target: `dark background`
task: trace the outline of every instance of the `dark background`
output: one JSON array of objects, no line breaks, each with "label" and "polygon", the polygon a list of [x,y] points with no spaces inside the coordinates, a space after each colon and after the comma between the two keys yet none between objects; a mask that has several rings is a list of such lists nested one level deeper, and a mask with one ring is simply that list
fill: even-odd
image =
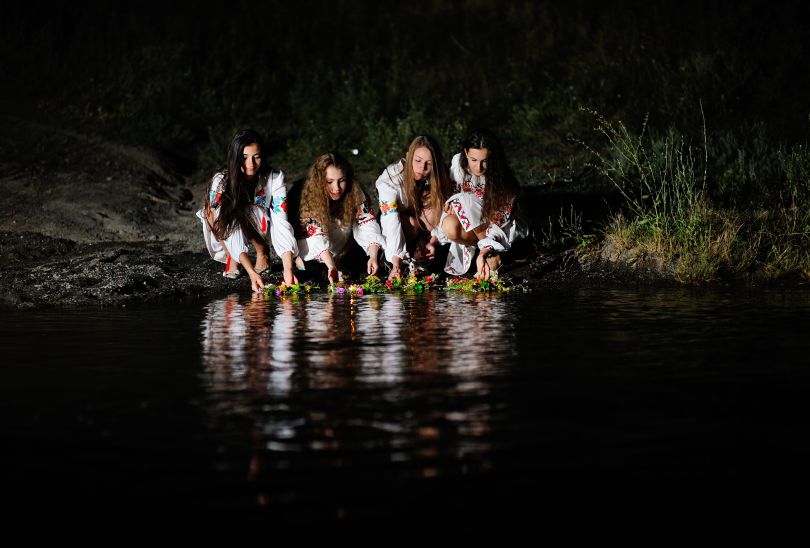
[{"label": "dark background", "polygon": [[578,0],[559,2],[466,0],[397,2],[304,0],[292,2],[59,2],[49,9],[37,4],[5,3],[0,10],[3,114],[39,119],[124,142],[149,146],[175,156],[190,173],[206,173],[224,159],[224,149],[235,129],[252,125],[270,137],[275,164],[300,176],[315,156],[327,149],[358,150],[356,169],[370,177],[401,154],[413,134],[427,132],[437,137],[450,157],[467,129],[484,124],[500,135],[523,185],[573,185],[587,169],[588,153],[577,141],[600,147],[592,132],[593,118],[582,106],[639,132],[646,116],[651,134],[674,129],[691,141],[702,142],[703,123],[718,153],[713,155],[717,177],[734,164],[735,151],[748,150],[767,163],[768,148],[806,140],[810,126],[808,27],[802,2],[652,2],[620,1],[596,5]]}]

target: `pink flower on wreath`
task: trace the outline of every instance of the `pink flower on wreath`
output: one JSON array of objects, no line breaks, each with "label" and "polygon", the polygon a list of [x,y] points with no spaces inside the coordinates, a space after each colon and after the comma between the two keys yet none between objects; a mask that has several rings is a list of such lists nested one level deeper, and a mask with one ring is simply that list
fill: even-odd
[{"label": "pink flower on wreath", "polygon": [[389,277],[389,279],[387,279],[385,283],[386,287],[390,289],[392,286],[392,281]]},{"label": "pink flower on wreath", "polygon": [[362,287],[360,287],[359,289],[358,287],[357,294],[359,295],[363,295],[364,293],[364,291]]},{"label": "pink flower on wreath", "polygon": [[430,275],[429,275],[425,277],[424,281],[429,284],[430,282],[431,284],[432,279]]},{"label": "pink flower on wreath", "polygon": [[343,294],[345,292],[345,288],[343,286],[339,286],[337,289],[337,291],[339,294]]}]

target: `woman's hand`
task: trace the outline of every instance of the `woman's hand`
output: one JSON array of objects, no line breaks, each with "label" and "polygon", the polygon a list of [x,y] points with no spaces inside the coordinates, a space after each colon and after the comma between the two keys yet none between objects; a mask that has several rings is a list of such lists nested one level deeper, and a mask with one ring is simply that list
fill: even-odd
[{"label": "woman's hand", "polygon": [[283,277],[285,285],[294,285],[299,283],[297,278],[294,273],[292,269],[285,268],[283,271]]},{"label": "woman's hand", "polygon": [[[298,283],[297,278],[293,272],[293,266],[294,262],[292,252],[288,251],[281,254],[283,278],[285,285],[293,285]],[[295,265],[299,264],[303,265],[303,261],[300,260],[300,257],[296,257]]]},{"label": "woman's hand", "polygon": [[367,273],[370,275],[376,275],[379,270],[378,259],[379,251],[380,247],[377,243],[373,243],[368,246],[368,250],[369,260],[367,264]]},{"label": "woman's hand", "polygon": [[333,257],[330,251],[327,249],[320,253],[319,259],[327,268],[327,278],[330,283],[337,283],[340,279],[340,274],[338,270]]},{"label": "woman's hand", "polygon": [[490,275],[490,270],[489,266],[487,262],[487,257],[492,249],[488,247],[484,247],[480,252],[476,260],[476,277],[483,279],[488,279]]},{"label": "woman's hand", "polygon": [[367,273],[370,275],[376,275],[379,270],[378,262],[375,254],[374,256],[370,257],[368,262],[367,269]]},{"label": "woman's hand", "polygon": [[262,292],[262,291],[265,286],[262,280],[261,276],[254,271],[248,272],[251,282],[251,287],[254,292],[258,293]]},{"label": "woman's hand", "polygon": [[395,255],[392,259],[392,268],[388,279],[392,279],[397,278],[402,279],[401,266],[401,258]]},{"label": "woman's hand", "polygon": [[435,244],[439,241],[434,235],[430,240],[425,246],[425,258],[429,260],[434,260],[436,253],[436,249]]}]

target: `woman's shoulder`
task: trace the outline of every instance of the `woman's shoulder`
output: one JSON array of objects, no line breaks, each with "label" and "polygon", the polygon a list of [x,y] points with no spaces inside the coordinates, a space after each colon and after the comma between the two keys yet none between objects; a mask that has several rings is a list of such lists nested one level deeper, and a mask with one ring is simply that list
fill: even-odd
[{"label": "woman's shoulder", "polygon": [[281,170],[274,168],[270,168],[267,173],[263,184],[258,185],[263,186],[269,191],[276,191],[285,185],[284,175]]},{"label": "woman's shoulder", "polygon": [[217,189],[223,186],[225,181],[226,173],[221,170],[214,173],[210,180],[210,185],[211,189]]},{"label": "woman's shoulder", "polygon": [[275,181],[273,180],[279,179],[284,180],[284,172],[277,168],[271,167],[268,171],[266,176],[268,182]]},{"label": "woman's shoulder", "polygon": [[378,178],[376,183],[378,187],[382,184],[387,184],[391,186],[398,186],[401,184],[405,168],[405,159],[399,159],[386,167]]},{"label": "woman's shoulder", "polygon": [[461,165],[461,153],[459,152],[454,155],[451,160],[450,165],[450,173],[454,180],[459,181],[463,178],[463,169]]}]

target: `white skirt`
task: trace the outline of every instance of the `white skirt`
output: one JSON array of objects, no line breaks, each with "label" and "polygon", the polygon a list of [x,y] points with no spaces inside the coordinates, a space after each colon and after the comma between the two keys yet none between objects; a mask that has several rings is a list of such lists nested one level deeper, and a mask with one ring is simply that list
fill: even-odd
[{"label": "white skirt", "polygon": [[[202,223],[203,235],[207,250],[212,258],[218,262],[227,263],[229,252],[232,260],[238,263],[241,253],[248,253],[250,248],[250,241],[246,236],[241,228],[237,226],[224,241],[228,251],[226,251],[208,223],[203,208],[196,213]],[[269,239],[268,232],[270,223],[264,208],[260,206],[250,206],[251,215],[250,219],[253,225],[267,243]]]}]

